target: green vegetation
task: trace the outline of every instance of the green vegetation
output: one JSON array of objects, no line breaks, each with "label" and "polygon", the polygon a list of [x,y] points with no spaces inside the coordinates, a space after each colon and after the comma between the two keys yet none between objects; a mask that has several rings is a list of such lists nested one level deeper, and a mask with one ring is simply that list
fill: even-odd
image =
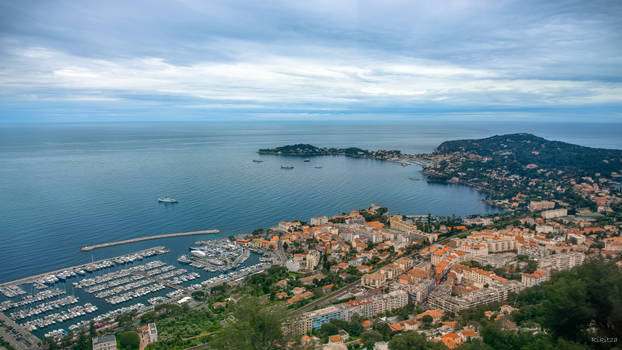
[{"label": "green vegetation", "polygon": [[310,156],[327,155],[339,155],[343,154],[348,155],[369,154],[369,151],[353,147],[344,149],[338,148],[321,148],[308,144],[295,144],[293,145],[289,145],[268,149],[260,149],[258,153],[269,154],[298,155]]},{"label": "green vegetation", "polygon": [[5,339],[0,338],[0,346],[2,346],[8,350],[15,350],[10,344],[5,341],[3,340]]},{"label": "green vegetation", "polygon": [[520,133],[489,137],[484,139],[447,141],[438,146],[434,153],[439,154],[445,154],[457,152],[473,153],[485,157],[492,157],[492,160],[486,163],[488,167],[492,168],[506,166],[511,170],[523,172],[526,165],[535,164],[539,167],[563,169],[568,172],[573,172],[578,175],[587,176],[596,173],[609,173],[613,171],[619,171],[622,166],[622,150],[593,148],[556,141],[551,141],[526,133]]},{"label": "green vegetation", "polygon": [[210,342],[210,347],[214,349],[230,349],[249,350],[274,349],[285,342],[282,326],[286,315],[284,309],[279,306],[270,305],[262,299],[255,297],[246,296],[240,300],[232,308],[232,320],[225,323],[224,327],[215,334],[213,341]]},{"label": "green vegetation", "polygon": [[[281,266],[273,265],[266,272],[250,276],[246,281],[246,285],[243,290],[245,295],[246,294],[257,296],[268,294],[274,294],[281,290],[274,284],[284,279],[288,279],[289,275],[287,268]],[[289,285],[292,286],[291,282]]]},{"label": "green vegetation", "polygon": [[528,289],[521,293],[518,300],[519,311],[513,314],[514,320],[520,324],[530,322],[534,322],[549,330],[554,339],[561,338],[586,344],[592,344],[592,337],[618,338],[622,340],[622,274],[616,264],[599,259],[590,261],[571,270],[559,272],[553,275],[551,280],[537,287]]},{"label": "green vegetation", "polygon": [[[201,344],[208,340],[210,334],[214,332],[220,328],[220,318],[212,313],[206,308],[189,309],[180,307],[176,305],[164,305],[159,307],[153,315],[157,315],[156,323],[158,328],[158,334],[159,342],[155,344],[150,344],[147,349],[151,350],[170,349],[175,350]],[[151,322],[151,316],[149,312],[142,317],[147,317],[144,321]]]},{"label": "green vegetation", "polygon": [[138,349],[140,345],[140,337],[136,331],[123,331],[118,334],[117,337],[121,350],[125,349],[130,350]]},{"label": "green vegetation", "polygon": [[381,222],[385,224],[388,224],[388,209],[384,207],[380,207],[382,208],[378,208],[374,213],[367,212],[369,211],[363,209],[359,210],[360,214],[363,216],[367,223],[368,222],[377,221]]},{"label": "green vegetation", "polygon": [[427,340],[425,336],[413,331],[409,331],[397,335],[392,338],[389,342],[389,350],[426,350],[445,349],[447,348],[443,345],[435,342],[431,342]]},{"label": "green vegetation", "polygon": [[297,156],[311,156],[334,155],[342,155],[357,158],[366,158],[387,159],[397,157],[402,153],[397,150],[384,150],[372,151],[372,152],[355,147],[343,148],[321,148],[308,144],[296,144],[294,145],[289,145],[268,149],[261,149],[257,152],[261,154],[271,154]]},{"label": "green vegetation", "polygon": [[364,319],[355,314],[350,321],[339,320],[335,319],[330,320],[328,323],[323,324],[319,332],[319,336],[325,337],[337,334],[339,330],[344,329],[350,336],[354,336],[358,337],[362,334],[363,330],[361,323]]},{"label": "green vegetation", "polygon": [[503,329],[511,321],[503,319],[497,321],[488,319],[483,313],[488,310],[498,310],[502,303],[498,302],[461,311],[459,320],[460,326],[474,325],[479,328],[482,342],[476,341],[463,344],[459,349],[491,349],[498,350],[541,349],[609,349],[619,345],[615,342],[592,341],[594,339],[622,339],[622,271],[612,262],[606,262],[601,259],[594,259],[570,270],[554,273],[550,281],[523,291],[518,295],[510,296],[518,310],[507,316],[517,323],[518,329]]}]

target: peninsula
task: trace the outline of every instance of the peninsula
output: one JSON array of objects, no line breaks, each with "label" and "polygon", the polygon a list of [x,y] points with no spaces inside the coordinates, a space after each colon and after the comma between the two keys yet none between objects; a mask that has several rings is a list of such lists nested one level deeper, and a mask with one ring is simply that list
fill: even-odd
[{"label": "peninsula", "polygon": [[261,149],[257,152],[260,154],[268,154],[290,156],[315,156],[338,155],[342,155],[355,158],[364,158],[387,159],[399,157],[401,153],[399,150],[387,150],[369,151],[355,147],[343,148],[321,148],[308,144],[296,144],[294,145],[289,145],[267,149]]},{"label": "peninsula", "polygon": [[[518,208],[513,197],[518,196],[548,197],[556,193],[557,199],[567,202],[579,203],[596,211],[598,205],[594,202],[578,196],[574,191],[561,190],[572,186],[580,179],[596,182],[603,186],[619,190],[622,177],[622,150],[595,148],[549,140],[527,133],[517,133],[478,139],[446,141],[439,145],[431,154],[408,154],[397,151],[369,151],[354,147],[346,148],[321,148],[306,144],[290,145],[268,149],[258,150],[264,154],[313,156],[318,155],[341,155],[353,157],[395,161],[405,164],[417,163],[423,167],[422,171],[428,182],[459,184],[467,185],[487,194],[489,198],[486,203],[512,211]],[[605,204],[604,209],[608,208],[610,204]]]}]

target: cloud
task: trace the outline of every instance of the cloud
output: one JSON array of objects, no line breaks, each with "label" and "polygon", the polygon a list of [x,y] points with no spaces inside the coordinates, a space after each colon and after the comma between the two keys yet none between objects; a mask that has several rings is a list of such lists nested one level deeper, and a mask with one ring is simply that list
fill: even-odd
[{"label": "cloud", "polygon": [[38,101],[61,109],[74,102],[88,111],[90,101],[102,109],[101,102],[110,102],[110,113],[141,110],[140,117],[154,108],[208,110],[270,114],[279,113],[294,115],[308,111],[351,111],[378,110],[407,112],[421,110],[520,108],[554,108],[622,106],[622,5],[616,1],[557,1],[553,2],[509,1],[448,1],[441,6],[430,2],[392,1],[379,3],[362,1],[260,2],[238,6],[225,2],[184,1],[174,2],[86,2],[78,9],[70,2],[0,3],[0,91],[0,118],[16,108],[27,108]]}]

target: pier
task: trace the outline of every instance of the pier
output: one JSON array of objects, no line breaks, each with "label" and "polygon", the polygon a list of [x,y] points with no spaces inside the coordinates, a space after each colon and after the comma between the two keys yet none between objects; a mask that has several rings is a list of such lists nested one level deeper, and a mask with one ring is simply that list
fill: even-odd
[{"label": "pier", "polygon": [[177,237],[196,235],[208,234],[212,234],[219,233],[219,230],[201,230],[203,231],[198,231],[179,233],[164,234],[158,235],[141,237],[137,238],[120,241],[105,243],[89,246],[85,246],[79,249],[82,251],[91,251],[95,249],[127,244],[150,240]]},{"label": "pier", "polygon": [[[20,285],[34,282],[42,277],[51,275],[55,275],[64,271],[69,270],[83,269],[91,265],[113,260],[115,257],[90,262],[69,267],[62,268],[57,270],[47,272],[19,279],[7,282],[0,283],[0,287],[5,286],[16,285]],[[142,250],[132,253],[123,255],[140,254],[152,250],[169,251],[163,246],[159,246],[151,248]]]}]

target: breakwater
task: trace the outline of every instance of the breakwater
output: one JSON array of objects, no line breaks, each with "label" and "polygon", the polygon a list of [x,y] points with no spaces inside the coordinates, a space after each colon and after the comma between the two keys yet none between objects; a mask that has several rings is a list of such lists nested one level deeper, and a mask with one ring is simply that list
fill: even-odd
[{"label": "breakwater", "polygon": [[127,244],[149,240],[177,237],[186,236],[208,234],[212,234],[219,233],[219,230],[203,230],[201,231],[196,231],[180,233],[163,234],[159,235],[141,237],[120,241],[99,244],[95,245],[87,246],[80,248],[81,251],[91,251],[95,249],[108,247]]}]

